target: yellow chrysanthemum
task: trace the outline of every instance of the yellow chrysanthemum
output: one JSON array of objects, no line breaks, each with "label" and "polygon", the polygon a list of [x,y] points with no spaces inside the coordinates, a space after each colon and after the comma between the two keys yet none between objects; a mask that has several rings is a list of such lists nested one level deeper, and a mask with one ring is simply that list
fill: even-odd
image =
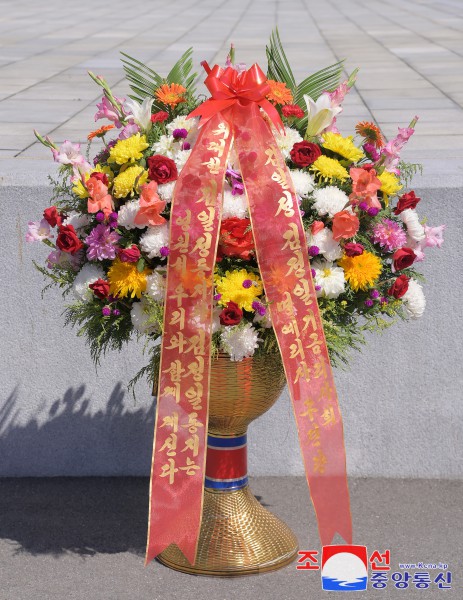
[{"label": "yellow chrysanthemum", "polygon": [[225,306],[231,301],[237,304],[240,308],[249,311],[253,311],[252,304],[263,292],[263,288],[262,283],[259,277],[253,273],[249,272],[246,269],[227,271],[223,277],[217,277],[215,281],[217,293],[222,295],[218,303]]},{"label": "yellow chrysanthemum", "polygon": [[344,269],[345,278],[354,291],[362,290],[366,290],[374,285],[382,270],[382,264],[380,259],[371,252],[365,251],[361,255],[350,257],[345,255],[338,261],[338,265]]},{"label": "yellow chrysanthemum", "polygon": [[121,139],[111,148],[108,162],[114,162],[120,165],[122,165],[128,162],[133,162],[142,158],[143,154],[142,153],[149,145],[146,140],[146,136],[139,133],[137,133],[126,139]]},{"label": "yellow chrysanthemum", "polygon": [[338,179],[342,181],[348,178],[349,174],[347,170],[342,166],[338,160],[333,159],[326,156],[322,155],[311,165],[311,169],[316,173],[326,180]]},{"label": "yellow chrysanthemum", "polygon": [[140,186],[147,182],[148,176],[148,172],[138,165],[134,165],[127,168],[116,176],[113,183],[112,193],[115,198],[124,198],[130,195],[133,196],[135,192],[139,191]]},{"label": "yellow chrysanthemum", "polygon": [[[97,164],[94,169],[84,174],[84,179],[86,183],[92,173],[97,172],[105,173],[108,177],[108,182],[111,183],[113,179],[114,175],[110,167]],[[76,195],[82,199],[88,198],[89,196],[87,189],[83,183],[81,177],[73,184],[72,190]]]},{"label": "yellow chrysanthemum", "polygon": [[394,195],[403,187],[400,183],[396,175],[387,171],[383,171],[378,177],[382,184],[380,190],[384,193],[386,197]]},{"label": "yellow chrysanthemum", "polygon": [[142,293],[146,291],[147,282],[145,278],[153,272],[150,269],[146,268],[141,272],[138,271],[136,263],[123,262],[118,259],[115,259],[108,271],[107,275],[110,286],[110,293],[114,296],[118,296],[122,298],[129,296],[132,298],[136,297],[140,298]]},{"label": "yellow chrysanthemum", "polygon": [[353,144],[352,136],[348,137],[344,137],[338,133],[328,132],[323,134],[324,142],[322,147],[335,153],[352,162],[356,162],[364,157],[364,153]]}]

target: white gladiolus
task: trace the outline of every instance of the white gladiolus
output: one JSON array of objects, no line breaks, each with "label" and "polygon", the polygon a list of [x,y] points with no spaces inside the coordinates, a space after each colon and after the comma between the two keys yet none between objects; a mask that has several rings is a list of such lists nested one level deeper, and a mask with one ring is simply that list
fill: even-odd
[{"label": "white gladiolus", "polygon": [[154,97],[146,97],[143,101],[141,105],[136,101],[132,99],[127,99],[123,105],[128,113],[126,117],[128,119],[132,119],[143,130],[147,132],[151,129],[152,125],[151,118],[151,108],[154,101]]},{"label": "white gladiolus", "polygon": [[424,240],[425,236],[425,231],[423,226],[420,222],[417,212],[413,209],[407,209],[401,212],[399,216],[406,226],[408,236],[413,240],[417,242]]}]

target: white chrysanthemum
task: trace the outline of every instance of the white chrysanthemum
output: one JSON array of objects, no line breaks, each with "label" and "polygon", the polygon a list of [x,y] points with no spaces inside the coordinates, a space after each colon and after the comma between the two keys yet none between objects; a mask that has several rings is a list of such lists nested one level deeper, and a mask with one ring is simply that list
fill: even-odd
[{"label": "white chrysanthemum", "polygon": [[408,236],[413,240],[417,242],[422,241],[425,237],[425,231],[423,226],[420,222],[417,212],[413,209],[405,209],[399,216],[406,226]]},{"label": "white chrysanthemum", "polygon": [[177,181],[172,181],[158,186],[157,191],[161,199],[167,202],[171,202],[176,182]]},{"label": "white chrysanthemum", "polygon": [[104,278],[105,274],[101,266],[87,263],[82,268],[77,275],[74,281],[72,289],[77,299],[84,302],[90,302],[94,296],[93,292],[89,289],[89,285],[93,283],[100,278]]},{"label": "white chrysanthemum", "polygon": [[219,317],[223,309],[223,307],[219,306],[214,306],[212,312],[212,335],[220,330],[222,326],[220,322],[220,318]]},{"label": "white chrysanthemum", "polygon": [[291,151],[295,143],[299,142],[303,139],[297,130],[289,127],[285,127],[285,131],[286,135],[284,135],[277,130],[273,129],[274,136],[278,146],[281,152],[285,159],[288,159]]},{"label": "white chrysanthemum", "polygon": [[133,325],[136,330],[142,334],[146,334],[155,333],[159,331],[158,323],[150,323],[150,306],[148,302],[142,297],[141,301],[134,302],[132,306],[131,313],[131,320]]},{"label": "white chrysanthemum", "polygon": [[260,315],[260,314],[256,312],[254,318],[253,317],[253,322],[264,328],[268,329],[272,327],[272,323],[269,310],[268,309],[264,315]]},{"label": "white chrysanthemum", "polygon": [[311,234],[310,229],[306,234],[308,246],[317,246],[320,252],[327,261],[334,261],[342,257],[343,252],[339,243],[333,239],[333,232],[327,227],[313,235]]},{"label": "white chrysanthemum", "polygon": [[315,286],[320,287],[317,291],[317,297],[335,298],[345,291],[345,283],[344,270],[340,267],[336,266],[333,262],[322,260],[316,260],[311,263],[311,267],[314,269],[316,274],[314,280]]},{"label": "white chrysanthemum", "polygon": [[188,119],[186,115],[182,115],[173,119],[167,126],[167,130],[172,136],[173,131],[177,129],[185,129],[188,133],[192,129],[197,126],[198,120],[197,118],[190,118]]},{"label": "white chrysanthemum", "polygon": [[239,195],[233,195],[230,189],[225,189],[223,198],[223,202],[222,219],[232,218],[230,217],[244,218],[248,216],[248,207],[246,198],[245,194]]},{"label": "white chrysanthemum", "polygon": [[413,279],[409,279],[409,286],[407,292],[402,297],[406,314],[410,318],[417,319],[423,315],[426,305],[426,300],[421,285]]},{"label": "white chrysanthemum", "polygon": [[161,257],[160,248],[168,246],[169,240],[169,225],[167,223],[154,227],[148,227],[147,231],[140,237],[140,247],[145,254],[150,258]]},{"label": "white chrysanthemum", "polygon": [[188,159],[191,153],[191,150],[180,150],[175,153],[174,158],[179,174],[180,173]]},{"label": "white chrysanthemum", "polygon": [[140,208],[140,202],[137,198],[137,200],[128,201],[119,209],[118,218],[118,226],[123,227],[130,230],[136,228],[141,229],[145,229],[147,225],[136,225],[134,222],[135,217]]},{"label": "white chrysanthemum", "polygon": [[301,197],[307,196],[314,188],[314,181],[311,175],[305,171],[296,169],[290,171],[291,176],[296,193]]},{"label": "white chrysanthemum", "polygon": [[221,341],[223,349],[229,354],[232,361],[240,361],[244,358],[249,357],[253,355],[258,346],[258,342],[262,340],[258,337],[258,333],[251,323],[247,323],[244,325],[231,326],[225,328],[221,335]]},{"label": "white chrysanthemum", "polygon": [[80,213],[76,211],[71,211],[63,222],[63,225],[67,226],[72,225],[78,234],[79,230],[87,226],[90,222],[90,216],[86,214]]},{"label": "white chrysanthemum", "polygon": [[166,281],[164,273],[159,270],[154,270],[151,275],[147,276],[146,280],[147,284],[145,293],[153,299],[159,302],[163,302],[165,297]]},{"label": "white chrysanthemum", "polygon": [[177,150],[176,143],[173,137],[166,135],[162,135],[157,142],[153,143],[152,150],[154,154],[160,154],[168,157],[173,159],[175,151]]},{"label": "white chrysanthemum", "polygon": [[349,197],[341,190],[334,186],[328,186],[324,188],[316,189],[313,194],[315,202],[313,206],[321,216],[328,214],[329,217],[332,217],[338,212],[344,209],[346,205],[349,201]]}]

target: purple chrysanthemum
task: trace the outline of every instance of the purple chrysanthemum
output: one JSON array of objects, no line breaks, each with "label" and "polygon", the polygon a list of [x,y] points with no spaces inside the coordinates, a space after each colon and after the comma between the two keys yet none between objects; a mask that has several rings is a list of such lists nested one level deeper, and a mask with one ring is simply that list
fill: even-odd
[{"label": "purple chrysanthemum", "polygon": [[392,220],[384,218],[374,226],[373,230],[372,241],[377,244],[378,244],[387,251],[391,252],[406,245],[406,234],[400,224]]},{"label": "purple chrysanthemum", "polygon": [[112,260],[116,257],[117,243],[121,236],[114,231],[113,232],[109,226],[102,224],[98,224],[84,240],[88,247],[87,250],[87,258],[90,260],[103,260],[107,259]]}]

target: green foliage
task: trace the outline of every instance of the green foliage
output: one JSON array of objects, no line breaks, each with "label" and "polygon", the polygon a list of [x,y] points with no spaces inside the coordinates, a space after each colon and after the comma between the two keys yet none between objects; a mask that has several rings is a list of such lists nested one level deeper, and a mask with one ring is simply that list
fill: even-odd
[{"label": "green foliage", "polygon": [[404,186],[407,187],[409,186],[414,176],[418,173],[423,174],[423,166],[418,163],[409,163],[402,160],[398,163],[398,168],[400,171],[400,179]]},{"label": "green foliage", "polygon": [[65,297],[69,292],[72,284],[75,278],[76,273],[70,269],[55,267],[51,269],[47,269],[37,264],[37,262],[32,260],[34,266],[45,278],[51,280],[42,290],[41,295],[43,300],[45,292],[49,289],[56,286],[63,290],[62,296]]},{"label": "green foliage", "polygon": [[89,302],[78,302],[71,305],[67,306],[63,314],[65,315],[65,325],[70,325],[79,327],[77,334],[80,337],[85,337],[86,341],[89,346],[92,359],[97,367],[100,363],[101,358],[110,350],[120,351],[130,339],[132,334],[133,328],[129,315],[123,309],[118,317],[112,316],[102,317],[102,303],[96,299]]},{"label": "green foliage", "polygon": [[[135,389],[138,383],[143,380],[147,381],[153,392],[153,395],[157,393],[161,352],[161,347],[158,343],[157,345],[150,345],[148,349],[149,360],[147,364],[141,368],[129,382],[128,389],[132,394],[134,399],[136,399]],[[145,344],[144,352],[145,354],[147,346]]]}]

